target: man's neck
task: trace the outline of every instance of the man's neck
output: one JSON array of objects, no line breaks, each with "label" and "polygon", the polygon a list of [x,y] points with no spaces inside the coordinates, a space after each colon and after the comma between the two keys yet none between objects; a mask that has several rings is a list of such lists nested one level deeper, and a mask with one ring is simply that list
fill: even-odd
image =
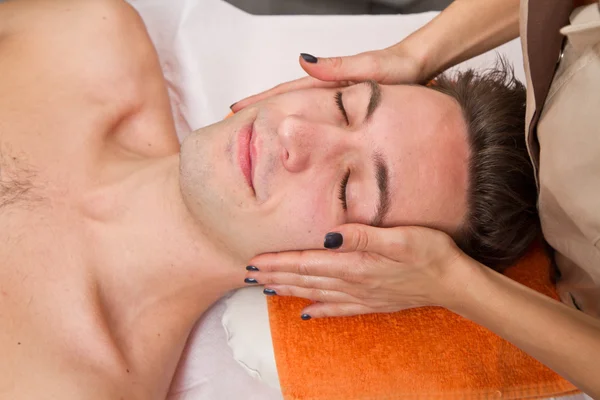
[{"label": "man's neck", "polygon": [[[219,298],[242,283],[244,274],[243,261],[234,259],[216,246],[197,224],[183,202],[179,187],[179,156],[174,156],[167,159],[146,162],[142,167],[136,166],[128,177],[115,184],[105,186],[97,193],[93,194],[88,211],[93,240],[95,258],[94,267],[109,325],[116,342],[135,353],[136,341],[141,339],[132,332],[155,332],[164,339],[183,344],[193,324],[206,309]],[[146,351],[143,345],[138,351]]]}]

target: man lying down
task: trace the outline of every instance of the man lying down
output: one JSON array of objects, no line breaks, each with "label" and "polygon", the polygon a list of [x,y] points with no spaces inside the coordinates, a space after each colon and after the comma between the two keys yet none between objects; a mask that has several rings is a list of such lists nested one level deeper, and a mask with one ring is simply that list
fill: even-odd
[{"label": "man lying down", "polygon": [[415,224],[438,228],[450,234],[471,255],[489,265],[505,266],[520,256],[537,233],[533,173],[527,157],[523,136],[524,88],[501,70],[484,74],[465,73],[453,80],[443,79],[430,88],[418,86],[380,86],[370,81],[342,89],[314,89],[289,93],[255,105],[226,120],[192,133],[180,148],[175,133],[165,82],[153,46],[139,17],[131,7],[119,0],[16,0],[0,5],[0,27],[1,263],[0,399],[164,399],[187,337],[196,319],[223,294],[242,285],[248,259],[263,252],[322,247],[321,237],[334,226],[348,221],[384,226]]}]

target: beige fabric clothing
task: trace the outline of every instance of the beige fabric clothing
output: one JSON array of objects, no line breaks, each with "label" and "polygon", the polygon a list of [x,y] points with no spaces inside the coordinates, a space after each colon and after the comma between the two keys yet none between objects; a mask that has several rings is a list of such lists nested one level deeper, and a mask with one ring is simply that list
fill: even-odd
[{"label": "beige fabric clothing", "polygon": [[[530,154],[538,172],[539,198],[539,212],[544,236],[550,245],[556,250],[555,259],[561,274],[558,284],[558,289],[563,302],[577,307],[589,314],[600,317],[600,124],[597,117],[600,112],[600,4],[593,4],[575,9],[570,16],[570,24],[559,30],[567,39],[561,56],[557,52],[558,65],[547,66],[556,70],[542,108],[537,108],[540,96],[535,93],[535,78],[531,70],[531,57],[535,56],[528,34],[527,24],[531,21],[532,8],[527,4],[535,0],[523,0],[521,8],[521,28],[528,90],[527,101],[527,129]],[[539,114],[539,122],[535,125],[534,113]]]}]

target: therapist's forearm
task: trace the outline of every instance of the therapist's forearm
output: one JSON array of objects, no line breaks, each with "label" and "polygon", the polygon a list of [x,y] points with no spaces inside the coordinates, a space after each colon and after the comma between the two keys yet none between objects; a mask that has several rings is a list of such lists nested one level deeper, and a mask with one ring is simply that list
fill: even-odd
[{"label": "therapist's forearm", "polygon": [[456,0],[429,23],[396,45],[415,57],[421,64],[423,80],[430,79],[438,73],[454,65],[492,49],[519,36],[519,0]]},{"label": "therapist's forearm", "polygon": [[595,399],[600,399],[600,321],[534,291],[468,258],[458,269],[454,278],[455,290],[447,305],[450,310],[487,328],[515,345],[564,377]]}]

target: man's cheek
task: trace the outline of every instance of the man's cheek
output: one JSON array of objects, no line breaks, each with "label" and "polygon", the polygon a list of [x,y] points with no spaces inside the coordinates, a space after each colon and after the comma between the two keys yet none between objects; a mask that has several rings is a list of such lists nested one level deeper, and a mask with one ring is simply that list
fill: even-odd
[{"label": "man's cheek", "polygon": [[290,238],[293,238],[294,243],[289,243],[296,249],[307,249],[322,248],[324,235],[336,224],[333,218],[332,212],[328,211],[328,207],[324,206],[324,199],[319,196],[315,196],[311,198],[304,198],[304,201],[294,203],[289,210],[289,218],[287,218],[286,231]]}]

